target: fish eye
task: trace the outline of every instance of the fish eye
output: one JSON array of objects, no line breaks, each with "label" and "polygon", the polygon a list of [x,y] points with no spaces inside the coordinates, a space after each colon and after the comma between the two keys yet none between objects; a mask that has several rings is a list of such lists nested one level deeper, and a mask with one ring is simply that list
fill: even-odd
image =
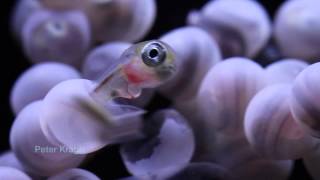
[{"label": "fish eye", "polygon": [[146,45],[145,46],[142,50],[142,59],[143,61],[146,65],[151,67],[155,67],[161,64],[165,61],[167,55],[166,48],[162,45],[160,43],[154,42]]}]

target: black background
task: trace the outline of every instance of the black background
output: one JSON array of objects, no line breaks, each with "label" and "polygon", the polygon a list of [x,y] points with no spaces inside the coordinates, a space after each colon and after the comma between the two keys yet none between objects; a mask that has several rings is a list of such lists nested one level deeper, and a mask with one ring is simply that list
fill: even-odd
[{"label": "black background", "polygon": [[[0,41],[1,45],[0,52],[0,114],[0,152],[2,152],[9,149],[9,133],[11,125],[14,119],[12,112],[9,105],[9,96],[11,88],[16,78],[27,68],[31,65],[21,50],[18,43],[14,39],[10,31],[10,19],[15,2],[14,0],[3,0],[0,5],[1,10]],[[155,26],[145,39],[154,39],[160,36],[166,32],[175,28],[184,26],[186,17],[189,11],[193,9],[198,9],[204,5],[208,0],[157,0],[158,8],[158,14]],[[97,153],[97,155],[87,162],[83,167],[90,170],[95,173],[104,180],[114,179],[120,177],[128,176],[129,175],[126,171],[117,152],[118,146],[108,147]],[[290,179],[295,180],[302,179],[306,180],[310,179],[300,161],[296,161],[293,174]],[[282,0],[266,0],[264,1],[259,1],[268,11],[271,18],[272,18]]]}]

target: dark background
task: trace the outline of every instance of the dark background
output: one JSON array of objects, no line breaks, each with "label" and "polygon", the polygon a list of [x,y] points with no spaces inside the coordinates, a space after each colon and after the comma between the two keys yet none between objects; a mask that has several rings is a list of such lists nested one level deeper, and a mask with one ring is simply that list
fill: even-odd
[{"label": "dark background", "polygon": [[[9,133],[11,125],[14,119],[12,112],[9,105],[9,96],[11,88],[16,78],[27,68],[31,65],[20,49],[19,44],[14,39],[10,31],[10,19],[15,0],[3,0],[0,5],[1,20],[0,31],[0,41],[1,45],[0,52],[0,63],[1,61],[0,70],[0,152],[2,152],[9,149]],[[157,0],[158,6],[158,15],[155,25],[150,33],[145,39],[154,39],[160,36],[166,32],[175,28],[184,26],[185,22],[186,16],[190,10],[200,8],[209,0]],[[99,152],[90,160],[84,165],[84,168],[89,169],[100,177],[105,180],[113,179],[130,175],[126,171],[122,163],[119,155],[117,151],[118,147],[114,146],[115,147],[108,147]],[[310,179],[300,160],[295,163],[294,171],[290,179],[295,180],[302,179],[306,180]],[[283,0],[259,0],[268,11],[272,19],[274,13]]]}]

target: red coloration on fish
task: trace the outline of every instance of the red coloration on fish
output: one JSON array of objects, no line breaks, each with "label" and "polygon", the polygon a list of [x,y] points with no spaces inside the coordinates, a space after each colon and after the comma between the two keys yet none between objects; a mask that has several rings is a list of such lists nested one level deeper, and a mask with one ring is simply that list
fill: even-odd
[{"label": "red coloration on fish", "polygon": [[135,68],[135,65],[130,64],[123,67],[123,71],[128,79],[129,82],[133,84],[140,84],[152,79],[152,75],[143,73],[143,71],[139,71],[138,68]]}]

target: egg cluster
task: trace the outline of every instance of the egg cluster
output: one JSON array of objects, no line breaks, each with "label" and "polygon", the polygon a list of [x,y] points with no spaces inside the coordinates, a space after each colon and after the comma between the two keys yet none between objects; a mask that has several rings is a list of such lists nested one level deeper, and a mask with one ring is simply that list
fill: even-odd
[{"label": "egg cluster", "polygon": [[[0,156],[0,180],[64,180],[81,179],[92,180],[105,179],[79,167],[92,159],[97,151],[111,145],[120,145],[119,151],[124,165],[132,177],[125,177],[118,180],[238,180],[284,180],[289,178],[293,168],[294,160],[302,159],[310,175],[315,179],[320,179],[318,168],[320,164],[320,83],[320,62],[320,12],[320,0],[292,0],[284,2],[278,10],[273,22],[262,5],[255,0],[210,0],[201,10],[191,10],[186,16],[186,25],[168,32],[155,40],[142,41],[154,24],[157,13],[157,0],[18,0],[12,16],[12,30],[25,54],[34,65],[21,74],[12,88],[10,103],[15,116],[10,133],[10,150]],[[170,106],[148,111],[150,104],[156,103],[154,96],[170,101]],[[262,58],[272,63],[265,67],[258,63]]]}]

